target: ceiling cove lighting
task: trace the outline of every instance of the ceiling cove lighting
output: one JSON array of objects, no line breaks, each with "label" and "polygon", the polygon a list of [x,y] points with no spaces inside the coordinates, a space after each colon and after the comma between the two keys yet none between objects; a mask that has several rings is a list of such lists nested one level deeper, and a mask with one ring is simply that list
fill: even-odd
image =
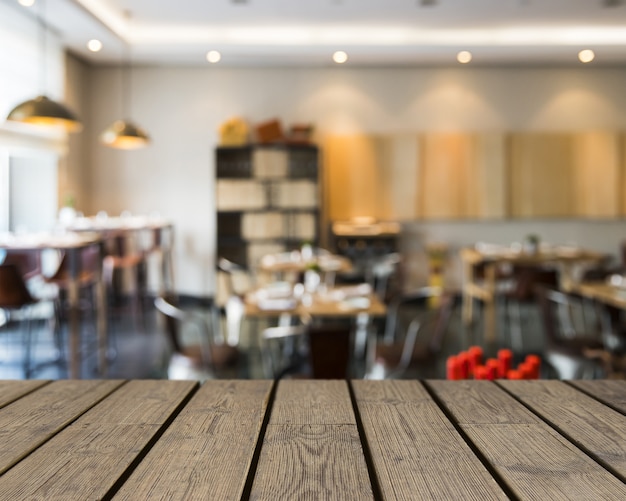
[{"label": "ceiling cove lighting", "polygon": [[334,53],[332,57],[334,62],[338,64],[342,64],[346,62],[348,60],[348,56],[346,52],[342,50],[334,52]]},{"label": "ceiling cove lighting", "polygon": [[[116,120],[108,127],[103,132],[100,137],[101,142],[107,146],[117,149],[132,150],[142,148],[146,146],[150,143],[150,139],[145,130],[129,120]],[[120,72],[121,78],[120,92],[122,97],[122,109],[126,112],[130,110],[130,98],[132,91],[130,46],[127,41],[123,41],[126,49],[126,55],[127,59]],[[130,13],[126,15],[130,18]]]},{"label": "ceiling cove lighting", "polygon": [[473,56],[472,56],[471,52],[464,50],[465,51],[460,51],[457,55],[457,61],[462,64],[466,64],[470,62],[471,62]]},{"label": "ceiling cove lighting", "polygon": [[18,3],[23,6],[28,7],[34,5],[35,1],[36,0],[18,0]]},{"label": "ceiling cove lighting", "polygon": [[[55,101],[42,94],[34,98],[21,103],[11,110],[7,116],[7,120],[12,121],[47,127],[60,128],[68,132],[77,132],[82,130],[82,125],[74,113],[63,104]],[[46,40],[48,28],[45,19],[45,4],[44,0],[40,0],[39,5],[38,19],[40,36],[40,47],[41,67],[42,89],[46,80]]]},{"label": "ceiling cove lighting", "polygon": [[583,63],[588,63],[594,60],[596,54],[592,51],[594,50],[587,49],[583,49],[585,50],[581,50],[578,54],[578,59]]}]

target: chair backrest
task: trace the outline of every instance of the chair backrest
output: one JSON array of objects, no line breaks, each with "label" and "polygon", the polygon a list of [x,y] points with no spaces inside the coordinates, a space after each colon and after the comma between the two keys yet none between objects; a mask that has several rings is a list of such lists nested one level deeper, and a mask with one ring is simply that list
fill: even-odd
[{"label": "chair backrest", "polygon": [[2,264],[0,267],[0,308],[5,308],[10,309],[23,307],[27,305],[37,302],[31,295],[27,288],[19,268],[14,264]]},{"label": "chair backrest", "polygon": [[345,379],[349,377],[350,360],[352,355],[351,338],[351,326],[348,324],[309,324],[307,331],[308,341],[310,352],[310,361],[313,379]]},{"label": "chair backrest", "polygon": [[566,293],[548,288],[544,286],[536,286],[535,293],[537,299],[544,328],[547,342],[551,344],[559,344],[570,338],[576,337],[576,331],[574,319],[572,313],[573,306],[570,296]]},{"label": "chair backrest", "polygon": [[42,273],[41,260],[41,253],[39,250],[33,251],[23,250],[8,250],[2,263],[6,265],[13,264],[17,266],[24,279],[27,280]]},{"label": "chair backrest", "polygon": [[[97,276],[97,273],[102,264],[99,246],[95,245],[91,245],[81,250],[80,258],[81,272],[80,278],[81,282],[93,282]],[[54,282],[62,286],[65,282],[69,281],[70,275],[68,256],[64,253],[61,257],[59,264],[54,274],[46,279],[50,282]]]},{"label": "chair backrest", "polygon": [[514,287],[510,294],[511,297],[519,301],[530,301],[535,299],[535,290],[537,286],[541,285],[552,288],[558,287],[559,281],[558,271],[553,269],[544,269],[534,266],[515,266],[512,273],[515,283]]},{"label": "chair backrest", "polygon": [[203,359],[207,365],[211,363],[211,346],[216,342],[213,330],[213,323],[208,321],[199,313],[185,310],[179,307],[177,295],[168,295],[155,298],[154,304],[157,310],[164,315],[165,321],[165,330],[174,352],[181,354],[185,353],[185,344],[182,337],[182,325],[189,325],[194,327],[198,338],[197,343],[202,352]]}]

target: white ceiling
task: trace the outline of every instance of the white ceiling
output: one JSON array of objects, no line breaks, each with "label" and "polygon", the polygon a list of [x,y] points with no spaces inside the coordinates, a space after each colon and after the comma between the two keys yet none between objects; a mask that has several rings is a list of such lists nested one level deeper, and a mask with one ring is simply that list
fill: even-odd
[{"label": "white ceiling", "polygon": [[[359,65],[401,64],[406,65],[435,64],[455,64],[456,52],[466,49],[473,53],[473,64],[579,64],[576,58],[579,50],[590,47],[597,54],[593,64],[626,64],[626,0],[437,0],[429,6],[429,0],[47,0],[46,18],[61,34],[63,40],[71,50],[96,64],[119,62],[125,50],[120,38],[130,43],[133,63],[206,65],[205,53],[213,48],[223,54],[220,64],[287,65],[293,64],[312,65],[331,64],[330,56],[337,49],[345,50],[349,56],[348,64]],[[106,46],[100,53],[89,53],[84,45],[91,38],[100,38]]]}]

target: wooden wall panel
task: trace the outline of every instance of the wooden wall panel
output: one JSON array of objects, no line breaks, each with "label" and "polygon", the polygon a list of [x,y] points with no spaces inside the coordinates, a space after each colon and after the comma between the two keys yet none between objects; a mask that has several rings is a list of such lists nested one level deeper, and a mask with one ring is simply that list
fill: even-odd
[{"label": "wooden wall panel", "polygon": [[575,133],[511,133],[509,147],[510,189],[510,216],[515,217],[615,217],[619,215],[620,201],[620,167],[619,136],[612,132],[579,132]]},{"label": "wooden wall panel", "polygon": [[620,186],[619,201],[620,213],[621,217],[626,216],[626,133],[622,133],[620,136],[620,180],[619,184]]},{"label": "wooden wall panel", "polygon": [[419,142],[416,134],[400,134],[387,136],[378,136],[377,140],[378,144],[377,150],[379,155],[378,183],[380,191],[379,206],[376,213],[377,217],[382,220],[414,220],[418,214],[417,196],[419,172]]},{"label": "wooden wall panel", "polygon": [[575,208],[574,215],[582,217],[614,217],[620,214],[620,184],[621,180],[620,169],[620,139],[618,134],[609,132],[586,132],[574,134],[572,143],[573,151],[573,163],[575,171],[574,184]]},{"label": "wooden wall panel", "polygon": [[329,135],[324,138],[323,143],[325,179],[325,201],[329,220],[343,220],[355,217],[374,216],[378,206],[379,190],[377,184],[379,167],[377,163],[378,159],[377,144],[373,136],[353,134],[355,135]]},{"label": "wooden wall panel", "polygon": [[460,218],[505,217],[504,183],[505,167],[504,140],[501,134],[453,133],[426,133],[420,135],[420,171],[418,203],[420,217],[428,218]]},{"label": "wooden wall panel", "polygon": [[511,133],[509,140],[508,158],[509,172],[510,217],[559,217],[573,215],[575,207],[573,172],[573,152],[571,135],[563,133]]},{"label": "wooden wall panel", "polygon": [[578,217],[618,217],[626,215],[626,135],[615,132],[593,132],[435,133],[380,135],[357,134],[326,137],[324,141],[325,197],[326,209],[330,220],[367,216],[383,220],[495,218]]}]

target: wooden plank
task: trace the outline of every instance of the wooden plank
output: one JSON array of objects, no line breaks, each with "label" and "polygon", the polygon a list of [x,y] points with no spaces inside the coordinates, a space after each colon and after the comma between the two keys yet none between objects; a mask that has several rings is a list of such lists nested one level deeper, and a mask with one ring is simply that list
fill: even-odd
[{"label": "wooden plank", "polygon": [[554,381],[501,381],[500,384],[549,422],[567,437],[609,466],[624,479],[626,475],[626,416],[625,416],[562,382]]},{"label": "wooden plank", "polygon": [[[57,433],[107,395],[121,385],[123,381],[82,381],[71,380],[53,382],[25,396],[0,410],[0,473],[4,472]],[[37,385],[25,385],[14,381],[15,389],[31,388]]]},{"label": "wooden plank", "polygon": [[626,485],[527,409],[495,384],[487,381],[442,381],[427,382],[447,408],[460,427],[513,492],[522,499],[587,499],[620,500],[626,498]]},{"label": "wooden plank", "polygon": [[42,386],[48,383],[48,381],[42,380],[25,380],[21,381],[9,380],[0,380],[0,408],[1,408]]},{"label": "wooden plank", "polygon": [[509,188],[511,208],[510,217],[554,217],[575,215],[575,202],[572,133],[514,132],[509,135]]},{"label": "wooden plank", "polygon": [[618,217],[620,212],[620,163],[619,136],[618,132],[596,131],[572,133],[574,187],[575,191],[575,207],[576,215],[584,217]]},{"label": "wooden plank", "polygon": [[505,217],[505,142],[502,134],[450,133],[435,132],[420,134],[420,176],[419,197],[420,215],[427,218]]},{"label": "wooden plank", "polygon": [[[72,499],[102,499],[132,464],[198,383],[187,381],[161,381],[133,381],[124,385],[9,470],[0,479],[0,500],[30,499],[63,500]],[[60,410],[66,405],[63,399],[57,398],[55,410]],[[80,381],[77,388],[88,387],[88,381]]]},{"label": "wooden plank", "polygon": [[240,499],[244,486],[265,412],[272,383],[268,381],[209,381],[202,386],[116,495],[113,499],[162,499],[166,500],[213,499]]},{"label": "wooden plank", "polygon": [[251,492],[251,499],[259,500],[296,499],[374,499],[346,381],[308,381],[284,380],[279,384]]},{"label": "wooden plank", "polygon": [[330,220],[348,220],[354,217],[365,216],[377,216],[379,204],[379,192],[377,182],[379,178],[380,167],[378,163],[378,144],[371,136],[363,134],[332,134],[322,138],[322,150],[324,154],[324,202],[327,215]]},{"label": "wooden plank", "polygon": [[509,499],[505,493],[478,459],[441,410],[418,381],[353,381],[353,387],[366,438],[384,499],[413,499],[417,496],[430,499]]},{"label": "wooden plank", "polygon": [[584,391],[610,406],[626,414],[626,381],[622,380],[579,380],[568,382],[571,384]]}]

